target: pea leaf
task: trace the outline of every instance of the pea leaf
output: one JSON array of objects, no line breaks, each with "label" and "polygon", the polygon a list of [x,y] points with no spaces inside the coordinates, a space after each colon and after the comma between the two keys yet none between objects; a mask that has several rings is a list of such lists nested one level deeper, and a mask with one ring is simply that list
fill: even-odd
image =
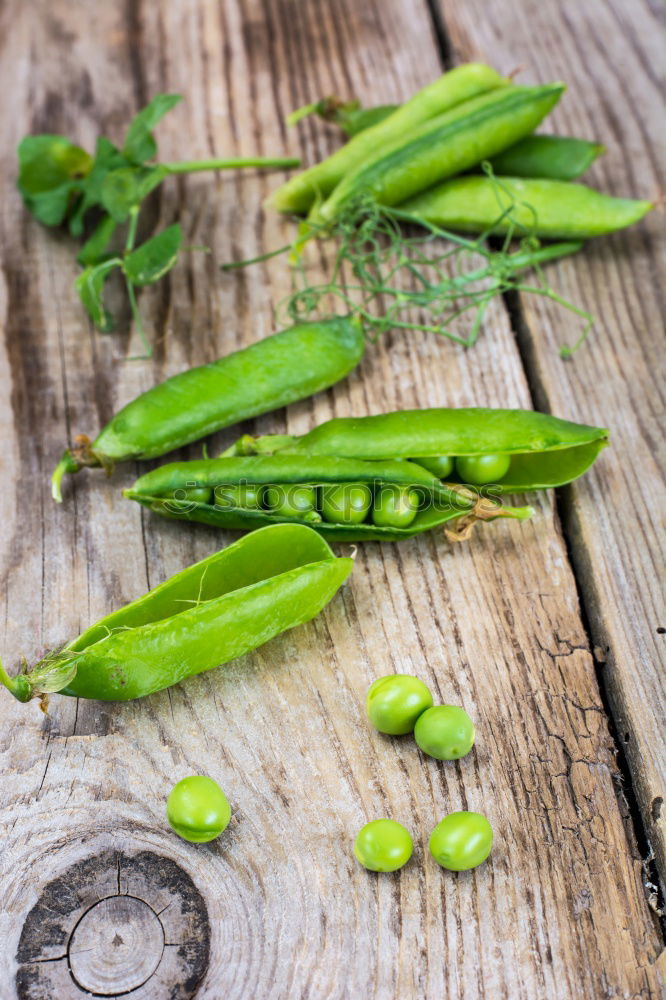
[{"label": "pea leaf", "polygon": [[138,205],[153,189],[161,183],[167,173],[163,167],[157,166],[149,168],[126,166],[109,172],[105,177],[101,187],[101,203],[112,218],[117,222],[125,222],[129,216],[131,209]]},{"label": "pea leaf", "polygon": [[175,224],[168,227],[160,233],[146,241],[135,250],[125,256],[123,264],[125,275],[134,285],[141,286],[152,284],[158,280],[173,267],[177,259],[178,253],[182,239],[182,231],[179,224]]},{"label": "pea leaf", "polygon": [[71,143],[63,136],[44,134],[24,137],[18,148],[19,169],[18,188],[27,207],[38,220],[47,225],[54,226],[61,224],[65,218],[72,201],[82,189],[84,181],[92,166],[92,157],[83,149]]},{"label": "pea leaf", "polygon": [[139,112],[131,122],[127,132],[122,152],[127,159],[136,164],[142,164],[156,155],[157,146],[151,131],[169,110],[182,100],[182,95],[170,94],[157,94],[148,105]]},{"label": "pea leaf", "polygon": [[117,225],[114,219],[105,214],[99,221],[96,227],[84,244],[77,256],[77,260],[83,267],[102,262],[105,258],[105,251]]},{"label": "pea leaf", "polygon": [[106,308],[103,301],[103,291],[106,280],[114,268],[122,265],[122,261],[116,257],[96,265],[92,265],[85,268],[76,280],[75,286],[83,305],[96,327],[102,332],[110,332],[113,328],[113,318]]},{"label": "pea leaf", "polygon": [[104,137],[100,137],[97,142],[94,160],[90,172],[86,178],[83,188],[83,195],[69,219],[69,230],[72,235],[79,236],[83,233],[85,215],[92,208],[102,206],[101,194],[104,181],[108,173],[115,169],[126,165],[126,161],[116,146]]}]

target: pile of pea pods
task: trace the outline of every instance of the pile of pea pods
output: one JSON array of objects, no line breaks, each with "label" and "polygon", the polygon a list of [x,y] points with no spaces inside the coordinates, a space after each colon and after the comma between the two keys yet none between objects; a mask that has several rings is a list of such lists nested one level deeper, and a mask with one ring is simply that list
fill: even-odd
[{"label": "pile of pea pods", "polygon": [[[338,123],[350,139],[343,147],[323,161],[295,175],[273,193],[269,203],[280,212],[308,216],[312,222],[324,226],[333,224],[347,206],[368,195],[382,206],[399,208],[404,218],[454,231],[519,235],[580,240],[609,233],[637,222],[654,206],[649,201],[612,197],[572,181],[581,176],[605,149],[600,143],[569,137],[532,134],[564,94],[565,84],[557,82],[540,86],[519,86],[486,65],[471,62],[450,71],[418,92],[404,104],[362,109],[355,102],[345,105],[329,97],[296,112],[294,120],[312,111]],[[486,164],[486,174],[479,172],[482,164]]]}]

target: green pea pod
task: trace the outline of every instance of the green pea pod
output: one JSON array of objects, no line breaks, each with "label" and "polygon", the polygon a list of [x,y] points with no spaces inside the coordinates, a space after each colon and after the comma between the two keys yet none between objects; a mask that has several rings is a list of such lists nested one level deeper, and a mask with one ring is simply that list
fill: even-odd
[{"label": "green pea pod", "polygon": [[296,525],[274,525],[246,537],[186,569],[129,604],[105,617],[64,647],[41,660],[33,669],[10,678],[0,664],[0,679],[20,702],[53,692],[107,701],[124,701],[148,695],[239,657],[284,631],[312,619],[329,602],[352,570],[353,559],[335,557],[324,540],[309,528]]},{"label": "green pea pod", "polygon": [[215,503],[213,495],[207,503],[194,499],[190,491],[231,485],[280,487],[289,497],[289,490],[303,485],[321,487],[344,484],[367,484],[374,494],[382,487],[413,491],[419,508],[409,525],[402,527],[378,525],[370,522],[350,524],[326,522],[315,510],[302,517],[316,531],[335,541],[400,540],[441,525],[459,522],[449,537],[466,537],[475,521],[509,517],[524,519],[534,513],[530,507],[512,508],[500,506],[491,491],[478,492],[456,485],[446,485],[422,467],[412,462],[387,460],[378,462],[332,456],[278,454],[245,457],[231,457],[176,463],[160,467],[139,478],[124,495],[157,513],[170,518],[198,522],[233,530],[248,530],[286,520],[299,523],[300,517],[289,518],[266,509],[234,507],[231,502]]},{"label": "green pea pod", "polygon": [[[403,134],[392,145],[376,147],[360,166],[345,175],[325,202],[312,213],[312,221],[324,224],[334,221],[346,206],[369,195],[382,205],[398,205],[447,177],[464,171],[502,151],[533,131],[558,101],[565,88],[564,84],[556,83],[540,87],[504,86],[471,99]],[[358,141],[369,134],[368,130],[353,141]]]},{"label": "green pea pod", "polygon": [[498,177],[466,176],[449,180],[405,202],[400,209],[415,219],[454,230],[477,233],[486,232],[504,234],[510,231],[519,236],[527,233],[538,237],[558,239],[585,239],[610,233],[631,225],[645,216],[654,206],[648,201],[614,198],[583,185],[553,180]]},{"label": "green pea pod", "polygon": [[504,85],[507,81],[489,67],[473,63],[461,66],[445,74],[432,84],[421,90],[386,119],[363,131],[330,157],[293,177],[273,193],[270,202],[277,211],[299,214],[307,213],[319,198],[326,197],[347,174],[365,163],[369,156],[374,156],[377,150],[403,137],[407,131],[434,116],[476,95]]},{"label": "green pea pod", "polygon": [[[528,135],[490,160],[494,173],[515,177],[546,178],[568,181],[574,180],[586,172],[595,160],[607,150],[603,144],[572,137],[542,134],[544,135]],[[325,120],[335,123],[349,138],[385,119],[397,109],[398,105],[383,105],[364,108],[357,101],[345,103],[331,98],[326,98],[310,106],[311,113],[316,113]]]},{"label": "green pea pod", "polygon": [[74,473],[87,466],[101,466],[110,471],[116,463],[133,459],[149,459],[159,456],[232,424],[305,398],[334,384],[348,374],[360,362],[364,349],[364,338],[360,321],[339,316],[330,320],[300,323],[207,365],[191,369],[174,376],[148,390],[119,411],[92,442],[80,435],[74,448],[66,450],[52,476],[53,499],[61,500],[61,483],[65,473]]},{"label": "green pea pod", "polygon": [[[552,135],[529,135],[489,160],[495,174],[517,177],[544,178],[568,181],[574,180],[586,172],[595,160],[607,150],[603,144],[572,137]],[[344,102],[331,98],[325,98],[307,108],[307,113],[315,113],[325,120],[335,124],[350,138],[385,119],[397,109],[399,105],[360,106],[358,101]]]},{"label": "green pea pod", "polygon": [[536,178],[545,178],[564,181],[574,180],[587,171],[592,164],[606,150],[603,145],[582,139],[552,135],[529,135],[491,159],[491,165],[495,174],[515,177]]},{"label": "green pea pod", "polygon": [[550,415],[527,410],[484,408],[433,408],[429,409],[399,411],[375,416],[335,418],[322,424],[300,437],[280,435],[241,439],[229,450],[239,454],[290,454],[296,462],[300,456],[326,456],[351,457],[374,462],[418,457],[511,455],[511,463],[507,474],[492,488],[501,494],[518,493],[560,486],[575,480],[589,468],[608,441],[607,429],[573,423]]}]

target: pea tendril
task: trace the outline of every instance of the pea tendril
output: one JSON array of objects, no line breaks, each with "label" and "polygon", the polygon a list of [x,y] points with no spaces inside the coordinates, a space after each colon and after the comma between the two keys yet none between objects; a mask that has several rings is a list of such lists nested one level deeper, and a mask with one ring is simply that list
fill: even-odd
[{"label": "pea tendril", "polygon": [[[502,210],[498,199],[498,217],[486,232],[473,239],[445,229],[396,208],[386,208],[368,196],[346,207],[333,226],[325,227],[312,221],[300,222],[294,242],[255,258],[223,265],[223,270],[233,270],[289,252],[292,275],[292,291],[278,305],[279,318],[294,322],[303,321],[321,310],[336,312],[336,304],[362,320],[367,338],[373,342],[390,329],[431,332],[469,348],[476,343],[492,299],[513,292],[542,296],[565,308],[584,321],[584,329],[574,345],[560,347],[561,357],[569,357],[581,346],[593,324],[593,315],[557,294],[543,273],[543,265],[581,250],[582,242],[566,241],[543,245],[533,233],[528,233],[514,220],[515,200],[486,163],[484,169],[511,203]],[[329,277],[318,284],[311,279],[311,246],[331,237],[338,242]],[[508,220],[508,231],[500,242],[493,232]],[[534,271],[534,281],[521,280],[522,273]]]}]

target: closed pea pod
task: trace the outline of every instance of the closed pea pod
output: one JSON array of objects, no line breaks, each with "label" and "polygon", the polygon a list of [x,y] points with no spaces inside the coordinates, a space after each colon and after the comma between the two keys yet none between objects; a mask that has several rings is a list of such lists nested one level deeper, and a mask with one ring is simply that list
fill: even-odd
[{"label": "closed pea pod", "polygon": [[393,145],[373,150],[375,155],[343,178],[326,201],[311,214],[315,222],[325,224],[333,222],[347,205],[369,196],[380,204],[390,206],[398,205],[444,179],[465,170],[508,147],[533,130],[558,101],[564,89],[564,84],[557,83],[541,87],[502,87],[472,99],[426,122],[397,140]]},{"label": "closed pea pod", "polygon": [[[547,178],[573,181],[587,171],[595,160],[605,152],[605,146],[599,143],[573,137],[544,134],[527,136],[489,160],[494,173],[516,177]],[[387,105],[363,108],[356,102],[344,103],[329,99],[325,99],[311,106],[311,110],[326,120],[334,122],[349,138],[385,119],[397,109],[398,105]]]},{"label": "closed pea pod", "polygon": [[[248,530],[286,520],[309,524],[322,535],[335,541],[398,540],[453,521],[466,525],[477,520],[492,520],[498,517],[527,518],[533,513],[530,507],[507,507],[460,486],[447,486],[417,463],[401,461],[370,461],[332,456],[280,454],[270,456],[224,457],[165,465],[141,477],[124,495],[165,517],[198,522],[234,530]],[[372,493],[372,508],[366,521],[355,521],[341,514],[337,521],[322,518],[320,511],[309,507],[299,512],[294,501],[305,489],[309,500],[315,496],[322,497],[330,486],[356,488],[364,484]],[[246,509],[178,499],[178,492],[186,482],[198,484],[200,488],[219,489],[218,484],[236,483],[264,489],[264,509]],[[273,503],[273,495],[284,498],[289,507]],[[385,493],[399,499],[388,505]],[[332,519],[336,514],[331,508],[326,515]]]},{"label": "closed pea pod", "polygon": [[117,462],[157,457],[241,420],[287,405],[329,387],[347,375],[358,363],[364,352],[364,339],[360,324],[354,319],[339,317],[327,320],[300,323],[209,364],[180,373],[155,386],[128,404],[118,412],[91,443],[88,438],[80,438],[77,446],[65,452],[53,475],[52,488],[54,499],[61,500],[61,478],[86,466],[112,468]]},{"label": "closed pea pod", "polygon": [[284,631],[311,619],[329,602],[351,571],[354,560],[335,557],[324,540],[306,526],[281,524],[248,535],[227,548],[183,570],[142,597],[107,616],[59,650],[45,657],[32,670],[10,677],[0,665],[0,680],[20,702],[53,692],[108,701],[123,701],[149,695],[246,653]]},{"label": "closed pea pod", "polygon": [[606,151],[602,144],[572,137],[542,134],[544,135],[529,135],[491,159],[490,163],[494,173],[507,176],[530,178],[549,178],[554,180],[571,181],[585,173],[596,159]]},{"label": "closed pea pod", "polygon": [[503,235],[512,230],[518,236],[528,233],[539,237],[557,239],[585,239],[610,233],[638,222],[653,206],[649,201],[615,198],[583,185],[554,180],[503,177],[465,176],[449,180],[407,201],[400,207],[411,219],[459,231],[478,233],[490,231]]},{"label": "closed pea pod", "polygon": [[411,459],[410,466],[434,458],[446,468],[450,460],[462,457],[509,456],[509,467],[503,476],[492,480],[494,491],[501,494],[518,493],[564,485],[582,475],[593,463],[608,441],[607,429],[567,421],[550,415],[528,410],[493,408],[432,408],[417,410],[405,410],[370,416],[335,418],[320,425],[303,436],[280,435],[240,439],[227,453],[290,455],[295,458],[315,455],[354,458],[375,462]]},{"label": "closed pea pod", "polygon": [[479,64],[467,64],[450,71],[417,93],[407,102],[381,121],[366,129],[330,157],[293,177],[273,193],[270,202],[278,211],[298,214],[309,212],[317,198],[326,197],[344,177],[364,162],[380,148],[402,138],[406,131],[442,112],[480,94],[503,85],[507,82],[490,67]]}]

